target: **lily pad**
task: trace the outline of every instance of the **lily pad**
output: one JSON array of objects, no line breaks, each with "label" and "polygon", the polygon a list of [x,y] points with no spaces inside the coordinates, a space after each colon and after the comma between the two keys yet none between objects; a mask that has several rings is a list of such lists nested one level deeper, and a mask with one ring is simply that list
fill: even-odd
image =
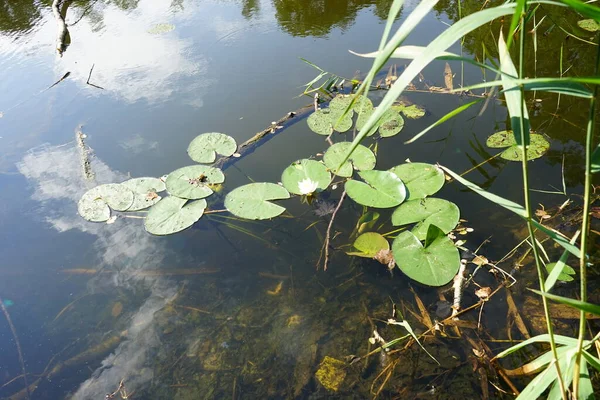
[{"label": "lily pad", "polygon": [[165,183],[160,179],[152,177],[143,177],[141,178],[136,178],[123,182],[122,184],[130,189],[134,194],[134,199],[132,204],[127,211],[138,211],[150,207],[162,199],[157,193],[164,191],[166,187]]},{"label": "lily pad", "polygon": [[125,211],[133,204],[134,198],[134,194],[128,187],[118,184],[104,184],[95,187],[86,192],[82,197],[78,203],[78,213],[85,219],[92,222],[102,222],[110,219],[110,211],[109,207],[117,211]]},{"label": "lily pad", "polygon": [[314,132],[320,135],[327,136],[331,134],[333,130],[330,112],[328,108],[318,110],[312,114],[307,118],[307,123],[310,129]]},{"label": "lily pad", "polygon": [[329,185],[331,181],[331,175],[323,163],[315,160],[304,159],[292,164],[283,171],[281,179],[283,186],[291,193],[299,195],[307,195],[317,191],[325,190]]},{"label": "lily pad", "polygon": [[[364,112],[360,113],[357,119],[356,124],[356,129],[361,130],[364,126],[375,110],[375,108],[371,109],[365,109]],[[371,136],[375,134],[377,131],[379,127],[379,123],[376,123],[371,129],[368,133],[367,136]]]},{"label": "lily pad", "polygon": [[149,212],[145,220],[145,228],[149,233],[157,235],[167,235],[181,231],[191,226],[201,218],[207,206],[207,202],[203,199],[191,202],[185,199],[173,196],[168,196],[152,207]]},{"label": "lily pad", "polygon": [[291,196],[286,189],[279,185],[271,183],[252,183],[237,188],[226,195],[225,202],[225,207],[233,214],[239,217],[254,220],[270,219],[279,215],[286,209],[276,204],[269,202],[273,200],[287,199]]},{"label": "lily pad", "polygon": [[[458,250],[450,239],[439,230],[437,236],[429,235],[430,241],[425,248],[420,241],[412,232],[406,231],[399,234],[394,241],[392,245],[392,251],[397,265],[402,272],[410,278],[420,283],[431,286],[442,286],[450,282],[454,277],[458,271],[460,266],[460,258]],[[435,231],[435,225],[430,228]]]},{"label": "lily pad", "polygon": [[335,172],[351,147],[351,142],[340,142],[331,146],[323,156],[323,161],[328,168],[337,175],[343,177],[351,177],[353,173],[353,169],[360,170],[372,170],[375,166],[376,162],[376,158],[372,151],[363,145],[359,145],[337,172]]},{"label": "lily pad", "polygon": [[396,166],[390,170],[399,176],[407,187],[409,201],[410,200],[421,198],[432,195],[441,189],[445,182],[445,178],[442,170],[434,165],[423,163],[407,163]]},{"label": "lily pad", "polygon": [[366,206],[380,208],[389,208],[394,207],[402,203],[406,197],[406,188],[401,179],[392,172],[372,170],[359,172],[359,174],[365,182],[361,182],[356,180],[350,180],[346,182],[345,187],[348,196],[358,203]]},{"label": "lily pad", "polygon": [[354,105],[353,106],[354,111],[359,114],[366,112],[371,112],[374,108],[372,101],[368,98],[364,96],[360,95],[355,101]]},{"label": "lily pad", "polygon": [[174,171],[169,174],[166,180],[166,187],[168,192],[175,196],[186,199],[198,199],[207,197],[213,193],[211,186],[217,184],[223,183],[225,178],[221,170],[213,167],[202,165],[194,165],[192,166],[184,167]]},{"label": "lily pad", "polygon": [[[330,111],[332,115],[337,115],[339,119],[339,117],[348,107],[353,99],[353,95],[344,95],[340,94],[335,97],[330,101],[329,106]],[[352,117],[354,113],[353,106],[348,112],[346,116]]]},{"label": "lily pad", "polygon": [[329,114],[331,115],[332,120],[331,122],[334,129],[336,131],[341,133],[346,132],[352,128],[353,122],[352,118],[349,114],[345,115],[340,121],[339,116],[340,114],[333,113]]},{"label": "lily pad", "polygon": [[456,227],[459,221],[460,213],[458,206],[451,202],[443,199],[427,197],[429,198],[411,200],[406,202],[396,209],[392,215],[392,224],[396,226],[400,226],[413,223],[417,223],[411,232],[420,240],[425,240],[430,225],[435,225],[446,234]]},{"label": "lily pad", "polygon": [[[565,265],[562,271],[558,276],[557,280],[564,282],[569,282],[574,280],[573,275],[575,275],[576,271],[571,267],[567,265]],[[546,268],[548,273],[552,273],[550,272],[555,268],[556,264],[555,262],[551,263],[546,264]]]},{"label": "lily pad", "polygon": [[[500,154],[501,158],[511,161],[522,161],[523,157],[522,147],[518,146],[512,130],[507,130],[494,133],[486,141],[486,146],[493,148],[502,148],[509,147]],[[527,159],[532,160],[543,156],[548,150],[550,146],[549,142],[540,134],[530,134],[530,143],[527,149]]]},{"label": "lily pad", "polygon": [[404,120],[400,114],[394,110],[390,109],[384,113],[379,122],[379,132],[381,137],[389,137],[394,136],[402,130],[404,126]]},{"label": "lily pad", "polygon": [[581,28],[590,32],[595,32],[599,30],[600,30],[600,23],[596,21],[593,19],[584,19],[586,20],[581,20],[577,22],[577,25]]},{"label": "lily pad", "polygon": [[374,232],[368,232],[364,233],[357,238],[353,244],[354,248],[358,250],[357,252],[347,252],[348,255],[352,255],[361,257],[372,258],[378,253],[382,250],[389,250],[390,246],[388,241],[381,234]]},{"label": "lily pad", "polygon": [[166,23],[158,23],[148,30],[148,33],[153,34],[163,34],[174,30],[175,28],[176,27],[172,24]]},{"label": "lily pad", "polygon": [[237,149],[237,145],[234,139],[230,136],[222,133],[213,132],[211,133],[204,133],[193,139],[188,148],[188,153],[191,159],[199,163],[211,163],[215,161],[217,153],[218,154],[228,157],[234,154]]}]

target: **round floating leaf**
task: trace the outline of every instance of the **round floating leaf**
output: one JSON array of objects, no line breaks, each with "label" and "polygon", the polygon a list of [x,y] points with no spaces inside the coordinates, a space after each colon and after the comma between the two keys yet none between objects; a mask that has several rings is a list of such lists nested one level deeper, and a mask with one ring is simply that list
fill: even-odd
[{"label": "round floating leaf", "polygon": [[326,189],[331,181],[331,175],[324,164],[321,162],[313,160],[304,159],[292,164],[283,171],[281,179],[283,186],[291,193],[299,195],[305,195]]},{"label": "round floating leaf", "polygon": [[590,32],[595,32],[599,30],[600,30],[600,23],[596,21],[593,19],[588,19],[584,20],[577,21],[577,25],[581,28]]},{"label": "round floating leaf", "polygon": [[[331,100],[329,104],[329,108],[332,114],[338,114],[338,118],[348,107],[353,99],[353,95],[344,95],[340,94]],[[352,117],[354,112],[353,107],[349,111],[347,115]]]},{"label": "round floating leaf", "polygon": [[353,244],[354,248],[358,249],[358,252],[348,252],[347,255],[353,255],[362,257],[373,258],[379,251],[384,250],[389,250],[390,246],[388,241],[381,234],[374,232],[368,232],[364,233],[357,238]]},{"label": "round floating leaf", "polygon": [[425,240],[429,226],[434,225],[441,229],[445,235],[457,226],[460,215],[459,208],[452,202],[443,199],[427,197],[427,198],[408,201],[397,208],[392,215],[392,224],[396,226],[400,226],[413,223],[417,223],[411,232],[420,240]]},{"label": "round floating leaf", "polygon": [[400,114],[394,110],[390,109],[384,113],[379,122],[379,132],[381,137],[389,137],[393,136],[397,134],[403,129],[404,125],[404,120]]},{"label": "round floating leaf", "polygon": [[153,34],[161,34],[169,32],[174,30],[175,28],[176,27],[172,24],[166,23],[158,23],[148,30],[148,33]]},{"label": "round floating leaf", "polygon": [[332,119],[331,123],[334,128],[334,130],[341,133],[346,132],[351,129],[353,124],[352,117],[349,113],[340,120],[339,119],[339,114],[332,113],[330,115]]},{"label": "round floating leaf", "polygon": [[454,277],[458,271],[460,266],[460,258],[458,250],[449,238],[444,235],[440,235],[429,243],[427,247],[424,247],[416,236],[408,230],[399,234],[394,241],[392,245],[392,250],[396,263],[400,270],[410,278],[425,285],[434,286],[442,286],[450,282]]},{"label": "round floating leaf", "polygon": [[360,95],[359,95],[355,101],[355,102],[353,106],[354,111],[359,114],[366,112],[371,112],[374,108],[372,101],[368,98],[364,96]]},{"label": "round floating leaf", "polygon": [[[357,119],[356,124],[356,129],[361,130],[371,116],[374,112],[375,108],[371,108],[373,109],[366,109],[361,113]],[[371,136],[375,134],[379,128],[379,124],[377,122],[371,129],[368,133],[367,136]]]},{"label": "round floating leaf", "polygon": [[401,111],[404,116],[410,119],[417,119],[421,118],[425,116],[426,112],[424,108],[415,104],[408,106],[399,106],[394,108],[400,111]]},{"label": "round floating leaf", "polygon": [[367,206],[379,208],[387,208],[394,207],[403,202],[406,197],[406,188],[401,179],[392,172],[372,170],[359,172],[359,175],[363,178],[366,183],[354,180],[347,181],[345,185],[345,189],[349,197],[358,203]]},{"label": "round floating leaf", "polygon": [[[343,177],[351,177],[353,172],[353,167],[357,170],[372,170],[375,166],[376,162],[376,158],[372,151],[363,145],[358,145],[347,161],[342,166],[336,174],[337,175]],[[340,164],[351,147],[351,142],[340,142],[331,146],[323,156],[323,160],[326,166],[333,172]]]},{"label": "round floating leaf", "polygon": [[173,196],[168,196],[152,207],[149,212],[145,220],[145,228],[149,233],[157,235],[167,235],[181,231],[191,226],[201,218],[207,206],[207,202],[203,199],[191,202],[187,200]]},{"label": "round floating leaf", "polygon": [[286,209],[268,201],[283,199],[287,199],[291,196],[286,189],[279,185],[271,183],[252,183],[237,188],[226,195],[225,202],[225,207],[233,214],[239,217],[253,220],[268,219],[278,216]]},{"label": "round floating leaf", "polygon": [[400,177],[406,186],[408,193],[408,198],[411,200],[432,195],[441,189],[445,181],[445,178],[442,170],[436,166],[425,163],[407,163],[396,166],[390,170]]},{"label": "round floating leaf", "polygon": [[333,129],[331,119],[330,110],[327,108],[318,110],[309,116],[307,120],[307,124],[312,131],[320,135],[329,136],[332,132]]},{"label": "round floating leaf", "polygon": [[[488,147],[495,148],[500,148],[509,147],[499,156],[509,161],[522,161],[523,157],[523,152],[521,147],[517,145],[517,143],[512,130],[496,132],[487,139],[486,144]],[[530,143],[527,149],[527,159],[532,160],[540,157],[546,153],[550,146],[549,142],[540,134],[530,134]]]},{"label": "round floating leaf", "polygon": [[134,198],[133,192],[125,186],[118,184],[104,184],[92,188],[83,195],[78,204],[78,210],[80,215],[87,220],[94,222],[100,222],[108,220],[110,213],[109,207],[117,211],[125,211],[133,204]]},{"label": "round floating leaf", "polygon": [[229,135],[213,132],[211,133],[204,133],[193,139],[188,148],[188,153],[191,159],[199,163],[211,163],[215,161],[217,153],[224,156],[228,157],[234,154],[237,149],[237,145],[234,139]]},{"label": "round floating leaf", "polygon": [[186,199],[198,199],[207,197],[213,193],[211,185],[223,183],[225,178],[221,170],[213,167],[202,165],[193,165],[176,170],[169,174],[166,180],[166,187],[168,192],[175,196]]},{"label": "round floating leaf", "polygon": [[165,183],[160,179],[152,177],[143,177],[141,178],[136,178],[123,182],[122,184],[130,189],[134,194],[134,199],[132,204],[127,211],[138,211],[149,207],[157,203],[162,198],[157,193],[164,191],[166,188]]}]

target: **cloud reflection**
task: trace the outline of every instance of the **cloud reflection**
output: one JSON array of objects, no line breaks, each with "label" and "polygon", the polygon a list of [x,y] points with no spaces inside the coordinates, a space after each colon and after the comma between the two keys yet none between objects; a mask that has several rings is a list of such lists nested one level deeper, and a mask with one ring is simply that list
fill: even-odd
[{"label": "cloud reflection", "polygon": [[88,188],[99,183],[118,182],[126,178],[123,174],[113,171],[101,161],[92,157],[91,164],[98,182],[90,182],[85,179],[82,170],[79,149],[74,142],[59,146],[43,146],[29,151],[17,166],[19,170],[34,187],[32,198],[42,203],[47,222],[59,232],[77,230],[96,236],[94,247],[104,269],[114,271],[113,279],[91,280],[89,284],[91,290],[98,286],[115,285],[128,287],[142,279],[150,294],[134,315],[126,331],[122,333],[124,340],[112,354],[107,357],[89,379],[83,383],[74,395],[72,399],[101,399],[108,392],[113,391],[121,379],[127,378],[127,389],[131,391],[143,386],[152,378],[152,370],[144,367],[151,361],[149,353],[153,352],[160,343],[154,315],[175,296],[177,287],[174,282],[160,277],[142,277],[137,273],[144,269],[157,269],[163,262],[168,249],[160,239],[147,234],[140,225],[140,221],[121,218],[113,225],[88,223],[77,214],[77,201]]}]

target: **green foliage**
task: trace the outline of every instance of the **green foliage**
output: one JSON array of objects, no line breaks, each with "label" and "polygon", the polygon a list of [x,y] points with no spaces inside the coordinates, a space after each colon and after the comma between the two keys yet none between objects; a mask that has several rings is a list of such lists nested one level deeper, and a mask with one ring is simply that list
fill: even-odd
[{"label": "green foliage", "polygon": [[577,25],[581,28],[587,31],[592,32],[597,32],[600,28],[600,23],[596,21],[593,19],[584,19],[586,20],[581,20],[577,22]]},{"label": "green foliage", "polygon": [[92,188],[83,195],[78,204],[78,210],[80,215],[87,220],[93,222],[102,222],[107,221],[110,217],[110,208],[119,211],[125,211],[134,203],[134,194],[128,187],[118,184],[104,184]]},{"label": "green foliage", "polygon": [[410,119],[417,119],[421,118],[425,116],[426,112],[424,108],[415,104],[411,105],[401,105],[393,106],[392,109],[399,111],[406,117]]},{"label": "green foliage", "polygon": [[166,180],[166,189],[172,195],[186,199],[199,199],[207,197],[213,193],[212,187],[217,184],[223,183],[225,179],[224,175],[221,170],[213,167],[202,165],[193,165],[178,169],[170,173]]},{"label": "green foliage", "polygon": [[205,199],[193,201],[172,196],[168,196],[159,202],[151,208],[144,222],[145,228],[149,233],[157,235],[167,235],[179,232],[190,227],[201,218],[207,206]]},{"label": "green foliage", "polygon": [[269,201],[276,200],[286,199],[291,196],[284,187],[271,183],[251,183],[235,189],[226,195],[225,202],[225,207],[233,214],[241,218],[256,220],[268,219],[276,217],[285,211],[285,208]]},{"label": "green foliage", "polygon": [[231,136],[220,133],[212,132],[214,133],[204,133],[198,136],[190,143],[187,151],[191,159],[199,163],[211,163],[215,161],[217,153],[218,154],[228,157],[236,152],[237,146],[235,141]]},{"label": "green foliage", "polygon": [[162,180],[152,177],[144,177],[142,178],[134,178],[124,182],[122,184],[131,190],[134,194],[134,199],[132,204],[126,211],[137,211],[145,209],[152,206],[160,201],[161,197],[156,194],[166,190],[166,185]]},{"label": "green foliage", "polygon": [[331,179],[331,175],[323,163],[315,160],[304,159],[292,164],[284,170],[281,177],[281,181],[284,187],[291,193],[299,195],[308,195],[318,191],[324,190],[329,186]]},{"label": "green foliage", "polygon": [[[344,159],[351,142],[340,142],[331,146],[325,153],[323,157],[323,160],[326,166],[334,173],[338,176],[345,177],[351,177],[354,169],[361,171],[368,170],[372,170],[375,166],[376,162],[376,158],[372,151],[363,145],[359,145],[349,158],[345,162]],[[341,168],[337,169],[341,164]]]},{"label": "green foliage", "polygon": [[359,251],[347,252],[348,255],[370,258],[374,257],[382,250],[389,250],[390,246],[388,241],[380,234],[376,232],[367,232],[362,234],[355,240],[353,244],[354,248]]},{"label": "green foliage", "polygon": [[434,225],[430,225],[429,230],[426,235],[428,241],[424,246],[419,239],[412,232],[406,231],[399,234],[394,241],[392,245],[392,251],[397,265],[402,272],[410,278],[425,285],[434,286],[443,286],[452,280],[460,267],[460,258],[458,250],[450,239],[438,228]]},{"label": "green foliage", "polygon": [[366,206],[380,208],[389,208],[394,207],[402,203],[406,197],[406,187],[400,178],[394,172],[373,170],[359,172],[359,174],[365,182],[361,182],[353,179],[347,181],[345,187],[348,196],[358,203]]},{"label": "green foliage", "polygon": [[412,200],[426,197],[434,194],[441,189],[445,182],[445,178],[442,170],[438,167],[430,164],[422,163],[405,163],[392,168],[391,171],[401,178],[407,188],[408,194],[408,199]]},{"label": "green foliage", "polygon": [[[573,276],[576,274],[576,271],[568,265],[564,265],[561,272],[559,274],[556,279],[559,281],[565,282],[569,282],[574,280]],[[545,265],[548,272],[548,274],[552,272],[554,268],[556,268],[557,263],[549,263]]]},{"label": "green foliage", "polygon": [[420,240],[425,240],[429,227],[432,225],[436,226],[446,234],[456,227],[459,221],[460,213],[458,206],[451,202],[443,199],[429,197],[424,199],[417,199],[408,201],[397,208],[392,215],[392,222],[394,226],[399,226],[416,223],[415,227],[412,229],[412,233]]},{"label": "green foliage", "polygon": [[[522,161],[523,157],[523,148],[517,144],[513,131],[508,130],[504,131],[496,132],[487,139],[486,145],[491,148],[508,148],[501,153],[500,157],[510,161]],[[536,134],[530,134],[529,137],[530,142],[527,148],[527,159],[531,160],[542,157],[549,149],[550,145],[546,139],[542,135]]]}]

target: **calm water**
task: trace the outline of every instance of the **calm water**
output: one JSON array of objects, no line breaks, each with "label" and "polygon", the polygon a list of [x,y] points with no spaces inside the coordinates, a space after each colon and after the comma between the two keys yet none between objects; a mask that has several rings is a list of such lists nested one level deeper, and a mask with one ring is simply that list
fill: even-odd
[{"label": "calm water", "polygon": [[[48,1],[12,0],[0,2],[0,250],[0,292],[20,338],[29,383],[38,385],[31,399],[102,399],[124,380],[132,399],[269,398],[332,398],[313,376],[324,356],[339,358],[367,352],[371,321],[390,317],[391,301],[415,305],[407,280],[398,272],[392,277],[376,262],[352,259],[335,251],[328,271],[315,271],[328,218],[307,229],[318,217],[297,199],[287,203],[292,217],[253,224],[218,217],[204,218],[192,229],[171,237],[154,237],[144,232],[141,220],[120,218],[112,225],[88,223],[77,215],[76,203],[89,186],[141,176],[160,176],[189,163],[186,146],[200,132],[226,132],[240,143],[287,113],[312,101],[298,95],[317,72],[298,58],[303,57],[325,69],[350,78],[368,71],[370,62],[349,54],[348,49],[364,52],[376,49],[390,1],[215,0],[126,0],[72,1],[66,13],[72,43],[60,58],[56,53],[56,25]],[[507,113],[501,102],[493,102],[479,118],[475,109],[436,129],[418,143],[407,147],[402,142],[468,99],[441,94],[413,93],[407,99],[428,109],[425,118],[407,121],[403,132],[380,147],[378,169],[386,169],[407,160],[446,164],[456,171],[464,171],[497,154],[484,146],[487,135],[506,128]],[[443,364],[439,368],[416,350],[405,353],[382,397],[454,398],[454,394],[480,397],[480,387],[464,349],[453,342],[429,342],[429,348]],[[544,97],[531,125],[549,137],[552,147],[547,156],[530,164],[535,188],[547,190],[561,186],[561,161],[566,160],[565,177],[569,193],[580,193],[581,149],[587,105],[563,97],[556,115],[556,97]],[[323,151],[327,144],[299,121],[227,169],[226,191],[252,180],[277,182],[288,163]],[[467,242],[472,249],[491,236],[484,250],[489,259],[499,259],[523,238],[522,226],[513,218],[454,184],[446,186],[439,196],[457,202],[473,231]],[[592,50],[586,44],[565,38],[550,22],[568,17],[551,14],[535,74],[557,74],[561,43],[573,74],[589,74]],[[519,166],[496,159],[471,172],[467,177],[497,193],[520,201]],[[21,370],[9,326],[0,319],[0,398],[23,398]],[[368,399],[371,385],[387,361],[376,356],[351,368],[336,397]],[[441,2],[410,37],[410,44],[426,44],[457,17],[454,2]],[[84,179],[74,138],[78,128],[87,135],[96,181],[92,184]],[[333,245],[342,246],[361,209],[347,201],[334,228],[343,233]],[[482,42],[492,49],[499,22],[465,41],[465,51],[481,56]],[[491,306],[482,317],[492,336],[503,337],[504,308]],[[427,83],[443,87],[444,63],[435,63],[423,72]],[[436,289],[415,287],[431,311],[439,299]],[[565,197],[537,193],[533,201],[552,207],[563,202]],[[480,82],[481,71],[465,66],[464,84]],[[494,285],[493,277],[481,275],[481,285]],[[460,78],[460,65],[452,65],[456,85]],[[381,326],[388,339],[401,333]],[[465,2],[465,10],[475,9],[480,2]],[[165,32],[153,32],[158,24],[169,24]],[[402,12],[404,16],[416,2],[411,0]],[[69,71],[67,79],[46,90]],[[523,274],[523,287],[534,280]],[[477,301],[469,292],[465,303]],[[415,330],[425,330],[413,319]],[[373,93],[375,103],[384,94]]]}]

